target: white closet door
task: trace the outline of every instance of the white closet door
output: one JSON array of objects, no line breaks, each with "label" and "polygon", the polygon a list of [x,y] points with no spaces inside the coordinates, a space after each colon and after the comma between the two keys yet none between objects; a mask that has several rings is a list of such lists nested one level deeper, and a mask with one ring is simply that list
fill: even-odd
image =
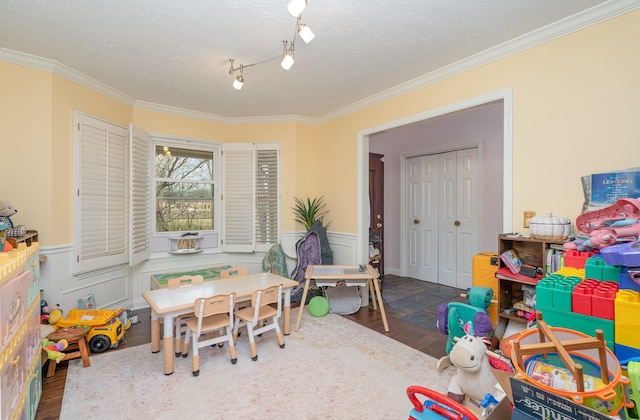
[{"label": "white closet door", "polygon": [[423,280],[464,289],[472,286],[472,258],[478,251],[478,227],[479,213],[478,178],[478,148],[462,150],[417,157],[408,159],[406,165],[406,187],[407,213],[404,221],[407,231],[407,276]]},{"label": "white closet door", "polygon": [[433,282],[438,282],[438,264],[437,257],[438,235],[437,200],[432,199],[437,196],[438,174],[438,160],[437,155],[415,157],[410,159],[406,163],[407,187],[406,195],[408,202],[406,208],[408,209],[404,224],[408,229],[408,241],[407,276]]}]

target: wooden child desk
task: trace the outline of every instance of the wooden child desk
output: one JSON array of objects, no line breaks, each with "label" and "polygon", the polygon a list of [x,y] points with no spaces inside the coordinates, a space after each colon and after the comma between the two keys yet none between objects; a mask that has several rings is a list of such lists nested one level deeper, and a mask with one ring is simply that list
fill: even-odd
[{"label": "wooden child desk", "polygon": [[385,332],[389,332],[389,328],[383,303],[382,295],[379,286],[379,274],[371,265],[367,264],[365,271],[360,271],[358,266],[336,265],[309,265],[306,270],[305,275],[305,284],[294,331],[298,331],[307,297],[310,280],[315,280],[317,285],[322,286],[336,286],[339,281],[345,281],[347,286],[368,286],[369,290],[373,291],[373,305],[375,310],[379,306],[384,326]]}]

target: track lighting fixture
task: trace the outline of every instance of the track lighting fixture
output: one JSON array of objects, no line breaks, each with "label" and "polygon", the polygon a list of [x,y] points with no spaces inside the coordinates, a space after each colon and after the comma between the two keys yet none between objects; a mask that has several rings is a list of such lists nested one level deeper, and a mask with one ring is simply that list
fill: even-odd
[{"label": "track lighting fixture", "polygon": [[309,43],[315,36],[314,34],[311,30],[308,25],[301,23],[301,17],[297,17],[297,32],[303,40],[305,43]]},{"label": "track lighting fixture", "polygon": [[291,0],[288,4],[288,10],[292,16],[297,17],[299,16],[306,7],[309,1],[305,0]]},{"label": "track lighting fixture", "polygon": [[242,89],[243,83],[244,83],[244,79],[242,75],[240,75],[236,77],[233,83],[233,87],[238,90]]},{"label": "track lighting fixture", "polygon": [[245,66],[241,64],[239,67],[234,68],[233,63],[234,63],[234,59],[230,59],[230,67],[229,74],[233,75],[237,69],[238,71],[239,69],[240,73],[237,77],[236,76],[233,82],[233,87],[238,90],[242,89],[242,88],[244,81],[243,74],[243,70]]},{"label": "track lighting fixture", "polygon": [[283,41],[284,47],[283,54],[283,58],[281,62],[281,65],[283,69],[288,70],[291,68],[295,61],[294,54],[294,44],[292,41],[291,47],[287,48],[288,43],[285,39],[285,41]]},{"label": "track lighting fixture", "polygon": [[[298,34],[306,44],[312,41],[315,35],[307,25],[301,22],[301,14],[308,4],[308,0],[291,0],[288,4],[288,11],[297,19],[292,41],[283,40],[283,48],[281,65],[284,70],[289,70],[293,65],[295,61],[295,43]],[[234,68],[234,59],[230,59],[230,65],[229,74],[234,76],[233,87],[238,90],[242,89],[244,81],[244,77],[243,72],[244,68],[262,64],[277,59],[277,56],[260,62],[250,64],[240,65]],[[235,71],[239,71],[239,75],[235,75]]]}]

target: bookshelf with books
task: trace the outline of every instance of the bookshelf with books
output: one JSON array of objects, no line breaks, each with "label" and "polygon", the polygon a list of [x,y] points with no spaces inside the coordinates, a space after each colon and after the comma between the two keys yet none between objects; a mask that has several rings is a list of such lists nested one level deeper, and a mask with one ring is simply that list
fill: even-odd
[{"label": "bookshelf with books", "polygon": [[501,257],[499,263],[498,269],[495,274],[498,279],[499,292],[498,297],[499,317],[527,322],[527,315],[534,310],[526,305],[525,293],[526,285],[535,287],[538,281],[545,276],[547,272],[552,272],[552,262],[550,258],[557,256],[558,260],[554,264],[559,263],[563,241],[537,239],[516,234],[499,234],[498,239],[498,253]]}]

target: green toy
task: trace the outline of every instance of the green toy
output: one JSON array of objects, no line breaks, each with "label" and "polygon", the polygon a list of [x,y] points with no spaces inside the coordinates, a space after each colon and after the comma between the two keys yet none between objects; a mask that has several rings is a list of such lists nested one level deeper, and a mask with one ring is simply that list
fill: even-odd
[{"label": "green toy", "polygon": [[327,299],[321,296],[314,296],[309,302],[308,306],[310,314],[315,317],[322,317],[328,314],[329,310],[329,304]]}]

